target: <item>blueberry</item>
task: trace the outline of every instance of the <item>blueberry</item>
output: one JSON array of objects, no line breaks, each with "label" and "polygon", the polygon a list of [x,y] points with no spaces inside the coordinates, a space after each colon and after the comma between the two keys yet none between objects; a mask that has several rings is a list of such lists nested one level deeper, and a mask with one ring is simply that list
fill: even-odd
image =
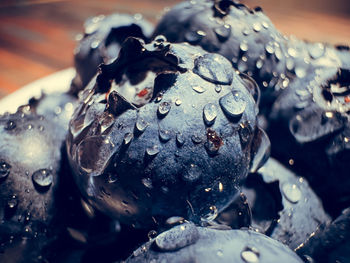
[{"label": "blueberry", "polygon": [[333,67],[316,69],[314,73],[292,83],[290,87],[284,91],[274,104],[269,118],[270,122],[269,134],[272,141],[272,154],[296,171],[306,177],[315,191],[321,198],[326,211],[335,217],[345,208],[350,205],[349,190],[348,168],[346,164],[349,159],[349,140],[350,136],[349,121],[349,89],[350,85],[349,81],[350,73],[348,69]]},{"label": "blueberry", "polygon": [[113,14],[108,16],[103,15],[94,17],[87,20],[84,25],[85,31],[83,36],[79,35],[79,42],[75,50],[74,61],[77,74],[72,83],[71,90],[72,94],[77,94],[80,90],[84,88],[97,72],[98,66],[102,63],[108,63],[114,60],[118,55],[121,45],[128,36],[138,37],[147,41],[152,33],[153,27],[148,21],[137,15],[133,16],[125,14]]},{"label": "blueberry", "polygon": [[218,230],[200,227],[197,227],[191,223],[184,223],[162,233],[136,250],[126,261],[127,263],[140,262],[219,262],[243,262],[247,263],[258,262],[303,262],[292,250],[277,241],[256,232],[248,230]]},{"label": "blueberry", "polygon": [[[67,141],[69,159],[75,175],[75,179],[83,195],[97,209],[127,224],[145,228],[154,223],[163,224],[168,217],[177,216],[192,220],[197,223],[213,220],[217,215],[238,193],[237,187],[241,184],[254,162],[255,169],[264,163],[268,140],[262,143],[260,130],[256,122],[257,108],[252,94],[254,85],[250,85],[233,70],[230,63],[219,55],[206,53],[202,49],[183,44],[171,44],[160,37],[146,46],[140,39],[130,38],[124,43],[117,60],[109,65],[102,65],[95,85],[89,85],[82,94],[81,102],[73,116]],[[110,177],[116,178],[111,183]]]}]

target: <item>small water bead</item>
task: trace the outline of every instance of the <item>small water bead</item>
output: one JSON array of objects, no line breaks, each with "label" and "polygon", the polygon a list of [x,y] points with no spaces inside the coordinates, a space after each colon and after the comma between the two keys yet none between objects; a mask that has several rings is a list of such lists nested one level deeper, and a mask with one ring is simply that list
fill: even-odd
[{"label": "small water bead", "polygon": [[245,41],[243,41],[240,45],[240,50],[244,52],[248,51],[248,43]]},{"label": "small water bead", "polygon": [[169,225],[181,224],[183,223],[185,219],[182,217],[178,216],[175,216],[171,217],[166,220],[166,224]]},{"label": "small water bead", "polygon": [[272,54],[275,52],[275,49],[273,45],[269,44],[265,46],[265,49],[267,53]]},{"label": "small water bead", "polygon": [[184,144],[185,140],[185,139],[182,133],[177,133],[176,136],[176,142],[179,147],[180,147]]},{"label": "small water bead", "polygon": [[147,127],[148,127],[149,123],[144,120],[145,119],[139,118],[138,118],[135,125],[136,129],[140,132],[144,132]]},{"label": "small water bead", "polygon": [[325,48],[323,44],[321,43],[317,43],[313,44],[309,44],[308,46],[308,50],[310,55],[313,59],[317,59],[323,56],[325,52]]},{"label": "small water bead", "polygon": [[175,251],[193,244],[196,243],[199,238],[199,233],[196,227],[193,223],[187,223],[180,225],[176,226],[171,229],[167,231],[162,233],[155,238],[155,244],[160,250],[165,251]]},{"label": "small water bead", "polygon": [[135,136],[131,133],[126,133],[124,136],[124,137],[123,141],[125,145],[127,145],[131,142],[134,137]]},{"label": "small water bead", "polygon": [[175,101],[175,105],[178,106],[179,106],[183,103],[182,102],[180,99],[176,99]]},{"label": "small water bead", "polygon": [[146,150],[146,154],[151,157],[152,157],[156,155],[160,152],[159,146],[157,145],[155,145],[151,147],[147,147]]},{"label": "small water bead", "polygon": [[14,129],[16,128],[16,124],[13,120],[9,120],[9,122],[8,120],[4,128],[4,129],[9,131]]},{"label": "small water bead", "polygon": [[195,164],[191,164],[189,169],[188,170],[184,172],[183,177],[184,180],[189,182],[193,182],[197,180],[201,177],[202,174],[202,170],[196,165]]},{"label": "small water bead", "polygon": [[231,33],[231,26],[227,24],[225,24],[221,26],[214,29],[214,31],[220,41],[225,41],[230,37]]},{"label": "small water bead", "polygon": [[256,63],[256,67],[257,69],[261,69],[263,65],[263,61],[260,59],[258,59]]},{"label": "small water bead", "polygon": [[199,86],[195,85],[197,86],[193,86],[192,89],[198,93],[200,94],[205,92],[205,89],[203,87]]},{"label": "small water bead", "polygon": [[233,91],[220,98],[219,103],[223,111],[228,117],[232,117],[234,118],[239,117],[242,115],[246,108],[247,104],[242,95],[239,91]]},{"label": "small water bead", "polygon": [[256,32],[260,32],[262,28],[261,24],[259,22],[255,22],[253,25],[253,30]]},{"label": "small water bead", "polygon": [[33,181],[37,186],[42,187],[47,187],[51,185],[53,181],[53,176],[51,172],[47,169],[40,169],[33,173],[32,178]]},{"label": "small water bead", "polygon": [[18,204],[18,200],[16,196],[14,194],[11,199],[8,200],[7,205],[8,208],[11,209],[11,210],[16,208]]},{"label": "small water bead", "polygon": [[98,48],[101,43],[101,41],[99,40],[95,40],[93,41],[92,41],[90,45],[91,49],[95,49]]},{"label": "small water bead", "polygon": [[204,32],[202,31],[187,31],[184,36],[185,39],[188,43],[193,44],[198,44],[203,38],[204,37],[203,34],[198,34]]},{"label": "small water bead", "polygon": [[300,200],[302,196],[302,194],[299,188],[296,184],[285,183],[282,187],[282,192],[286,199],[292,203],[298,203]]},{"label": "small water bead", "polygon": [[224,254],[222,250],[218,250],[216,254],[218,255],[216,256],[223,257],[224,255]]},{"label": "small water bead", "polygon": [[296,67],[295,69],[295,73],[298,78],[304,78],[306,75],[307,74],[306,69],[305,69],[302,67]]},{"label": "small water bead", "polygon": [[192,142],[196,144],[200,144],[202,141],[203,140],[202,136],[198,134],[195,134],[191,136],[191,138]]},{"label": "small water bead", "polygon": [[159,104],[158,108],[158,112],[160,116],[164,116],[168,114],[171,108],[171,104],[168,102],[163,102]]},{"label": "small water bead", "polygon": [[216,86],[215,87],[215,91],[218,93],[220,93],[222,89],[222,87],[218,85]]},{"label": "small water bead", "polygon": [[171,138],[172,133],[171,132],[167,130],[159,129],[159,137],[162,142],[168,142]]},{"label": "small water bead", "polygon": [[151,230],[147,233],[149,234],[147,235],[149,239],[150,240],[154,239],[157,235],[157,232],[155,230]]},{"label": "small water bead", "polygon": [[207,104],[206,104],[203,109],[203,117],[205,122],[208,126],[213,124],[214,123],[217,116],[217,106],[215,104],[211,103]]},{"label": "small water bead", "polygon": [[287,52],[290,56],[294,58],[297,57],[298,53],[297,50],[291,47],[289,48],[288,48]]},{"label": "small water bead", "polygon": [[201,216],[201,221],[204,222],[210,222],[214,220],[215,220],[218,215],[218,211],[217,207],[213,205],[214,206],[210,206],[209,209],[210,212],[204,216],[202,218]]},{"label": "small water bead", "polygon": [[3,160],[0,160],[0,179],[6,178],[10,173],[11,168],[12,166]]},{"label": "small water bead", "polygon": [[141,181],[142,183],[145,187],[150,189],[153,188],[152,180],[149,178],[143,178]]},{"label": "small water bead", "polygon": [[258,263],[259,261],[260,254],[258,250],[255,248],[250,247],[246,247],[241,253],[241,257],[245,262],[250,263]]},{"label": "small water bead", "polygon": [[268,29],[269,28],[269,24],[265,21],[264,22],[263,20],[262,25],[265,29]]},{"label": "small water bead", "polygon": [[118,180],[118,178],[117,174],[110,174],[109,173],[108,178],[107,180],[109,184],[113,184],[114,183]]}]

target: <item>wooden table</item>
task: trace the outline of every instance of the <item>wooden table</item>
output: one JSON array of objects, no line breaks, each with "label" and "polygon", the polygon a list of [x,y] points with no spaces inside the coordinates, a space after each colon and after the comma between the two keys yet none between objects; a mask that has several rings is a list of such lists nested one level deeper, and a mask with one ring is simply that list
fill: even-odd
[{"label": "wooden table", "polygon": [[[0,5],[0,98],[14,91],[24,85],[44,76],[73,65],[73,50],[76,44],[75,37],[81,31],[84,20],[89,17],[100,14],[108,14],[113,12],[132,13],[142,13],[145,18],[156,22],[164,7],[175,5],[179,0],[108,0],[95,1],[89,0],[22,0],[17,1],[11,0],[1,0]],[[293,33],[297,36],[309,40],[336,43],[350,44],[350,16],[344,15],[340,16],[311,11],[290,8],[286,9],[267,3],[263,7],[265,12],[282,32],[289,34]],[[247,0],[246,2],[252,7],[262,2],[257,0]]]}]

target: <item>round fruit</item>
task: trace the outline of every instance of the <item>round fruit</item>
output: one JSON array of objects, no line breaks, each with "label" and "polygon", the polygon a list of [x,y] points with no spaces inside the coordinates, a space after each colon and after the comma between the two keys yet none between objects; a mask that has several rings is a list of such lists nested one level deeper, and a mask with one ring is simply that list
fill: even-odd
[{"label": "round fruit", "polygon": [[256,232],[245,230],[217,230],[201,227],[197,227],[191,223],[185,223],[162,233],[152,240],[138,248],[127,260],[126,263],[149,262],[204,262],[217,262],[221,263],[236,262],[249,263],[258,262],[262,263],[267,262],[303,262],[292,250],[277,241]]},{"label": "round fruit", "polygon": [[237,188],[245,178],[251,165],[255,170],[265,159],[266,146],[260,148],[262,133],[256,122],[257,107],[251,93],[255,94],[255,83],[249,78],[242,79],[233,69],[230,63],[220,55],[206,53],[201,49],[185,44],[170,44],[161,37],[146,46],[138,39],[130,38],[125,42],[117,60],[111,64],[102,66],[96,84],[92,83],[83,92],[80,105],[75,112],[71,124],[67,142],[68,153],[76,181],[84,196],[96,208],[126,223],[141,227],[146,227],[151,224],[164,222],[170,216],[181,216],[196,222],[213,220],[221,210],[229,204],[238,192]]}]

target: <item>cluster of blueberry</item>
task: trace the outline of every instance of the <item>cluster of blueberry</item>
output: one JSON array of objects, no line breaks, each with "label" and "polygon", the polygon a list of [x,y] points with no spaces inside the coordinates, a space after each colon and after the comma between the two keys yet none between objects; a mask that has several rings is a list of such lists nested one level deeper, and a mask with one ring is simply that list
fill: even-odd
[{"label": "cluster of blueberry", "polygon": [[0,117],[0,262],[310,262],[349,262],[350,231],[350,180],[347,167],[350,161],[350,52],[348,47],[306,42],[285,36],[278,31],[260,8],[251,9],[234,0],[193,0],[178,4],[164,15],[155,27],[138,15],[133,16],[118,14],[89,18],[74,53],[76,73],[68,93],[44,95],[38,99],[33,98],[13,114],[6,113]]}]

